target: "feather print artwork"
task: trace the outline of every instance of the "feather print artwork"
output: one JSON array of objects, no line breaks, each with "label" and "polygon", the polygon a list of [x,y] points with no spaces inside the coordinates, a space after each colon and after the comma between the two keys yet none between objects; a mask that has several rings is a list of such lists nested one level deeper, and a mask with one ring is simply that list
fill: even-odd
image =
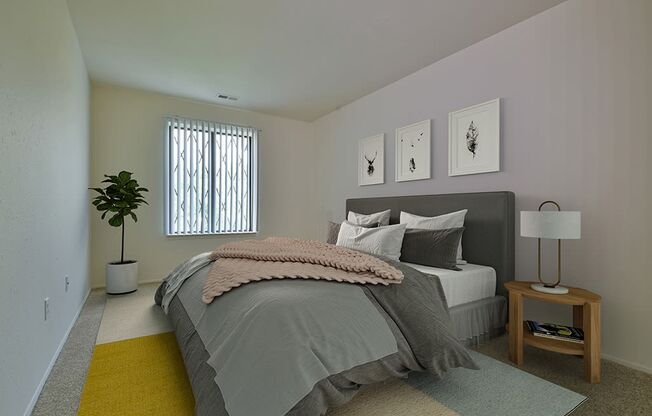
[{"label": "feather print artwork", "polygon": [[472,120],[466,134],[466,141],[467,149],[473,154],[473,158],[475,158],[477,148],[478,144],[479,131],[476,125]]}]

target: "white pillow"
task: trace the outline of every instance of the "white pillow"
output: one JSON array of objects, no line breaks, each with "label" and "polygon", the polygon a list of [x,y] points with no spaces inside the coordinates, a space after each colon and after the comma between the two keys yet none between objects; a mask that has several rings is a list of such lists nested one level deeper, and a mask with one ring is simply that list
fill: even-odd
[{"label": "white pillow", "polygon": [[370,214],[361,214],[349,211],[347,219],[350,223],[355,224],[361,224],[368,225],[377,223],[381,226],[385,226],[389,225],[391,210],[386,210],[381,212]]},{"label": "white pillow", "polygon": [[399,224],[375,228],[367,228],[344,221],[341,225],[336,245],[348,248],[359,250],[367,253],[385,256],[391,259],[399,261],[403,239],[406,228],[406,224]]},{"label": "white pillow", "polygon": [[[401,211],[400,216],[400,224],[406,224],[408,228],[435,230],[464,227],[465,214],[469,211],[466,209],[433,217],[425,217],[416,215]],[[466,264],[462,257],[462,240],[460,241],[457,254],[457,264]]]}]

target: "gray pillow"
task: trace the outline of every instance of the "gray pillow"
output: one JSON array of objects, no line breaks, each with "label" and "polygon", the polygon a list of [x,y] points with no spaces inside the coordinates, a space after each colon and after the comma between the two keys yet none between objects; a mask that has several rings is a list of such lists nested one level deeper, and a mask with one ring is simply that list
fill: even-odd
[{"label": "gray pillow", "polygon": [[341,225],[341,223],[337,223],[330,221],[328,223],[328,228],[327,243],[332,244],[336,244],[339,232]]},{"label": "gray pillow", "polygon": [[[336,244],[338,237],[341,225],[341,223],[337,223],[330,221],[328,223],[328,228],[327,243],[332,244]],[[366,228],[377,228],[379,225],[378,221],[374,223],[364,224],[357,224]]]},{"label": "gray pillow", "polygon": [[457,267],[457,254],[458,246],[461,240],[464,227],[437,230],[407,229],[405,233],[401,250],[401,254],[400,261],[453,270],[462,270]]}]

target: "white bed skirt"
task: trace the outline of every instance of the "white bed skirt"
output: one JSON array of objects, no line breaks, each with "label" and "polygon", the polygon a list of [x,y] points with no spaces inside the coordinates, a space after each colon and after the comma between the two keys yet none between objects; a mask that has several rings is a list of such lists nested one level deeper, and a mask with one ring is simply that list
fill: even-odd
[{"label": "white bed skirt", "polygon": [[450,316],[460,341],[467,346],[472,346],[477,345],[489,339],[504,333],[507,320],[507,302],[504,296],[495,296],[460,305],[455,306],[449,309]]}]

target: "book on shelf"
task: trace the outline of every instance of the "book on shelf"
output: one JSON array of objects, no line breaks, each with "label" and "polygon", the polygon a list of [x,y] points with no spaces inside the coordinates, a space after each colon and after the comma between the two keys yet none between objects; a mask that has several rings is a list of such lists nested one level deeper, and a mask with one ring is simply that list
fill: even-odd
[{"label": "book on shelf", "polygon": [[529,330],[535,336],[566,341],[583,344],[584,342],[584,334],[583,329],[564,325],[549,323],[540,323],[536,321],[527,320],[526,323]]}]

